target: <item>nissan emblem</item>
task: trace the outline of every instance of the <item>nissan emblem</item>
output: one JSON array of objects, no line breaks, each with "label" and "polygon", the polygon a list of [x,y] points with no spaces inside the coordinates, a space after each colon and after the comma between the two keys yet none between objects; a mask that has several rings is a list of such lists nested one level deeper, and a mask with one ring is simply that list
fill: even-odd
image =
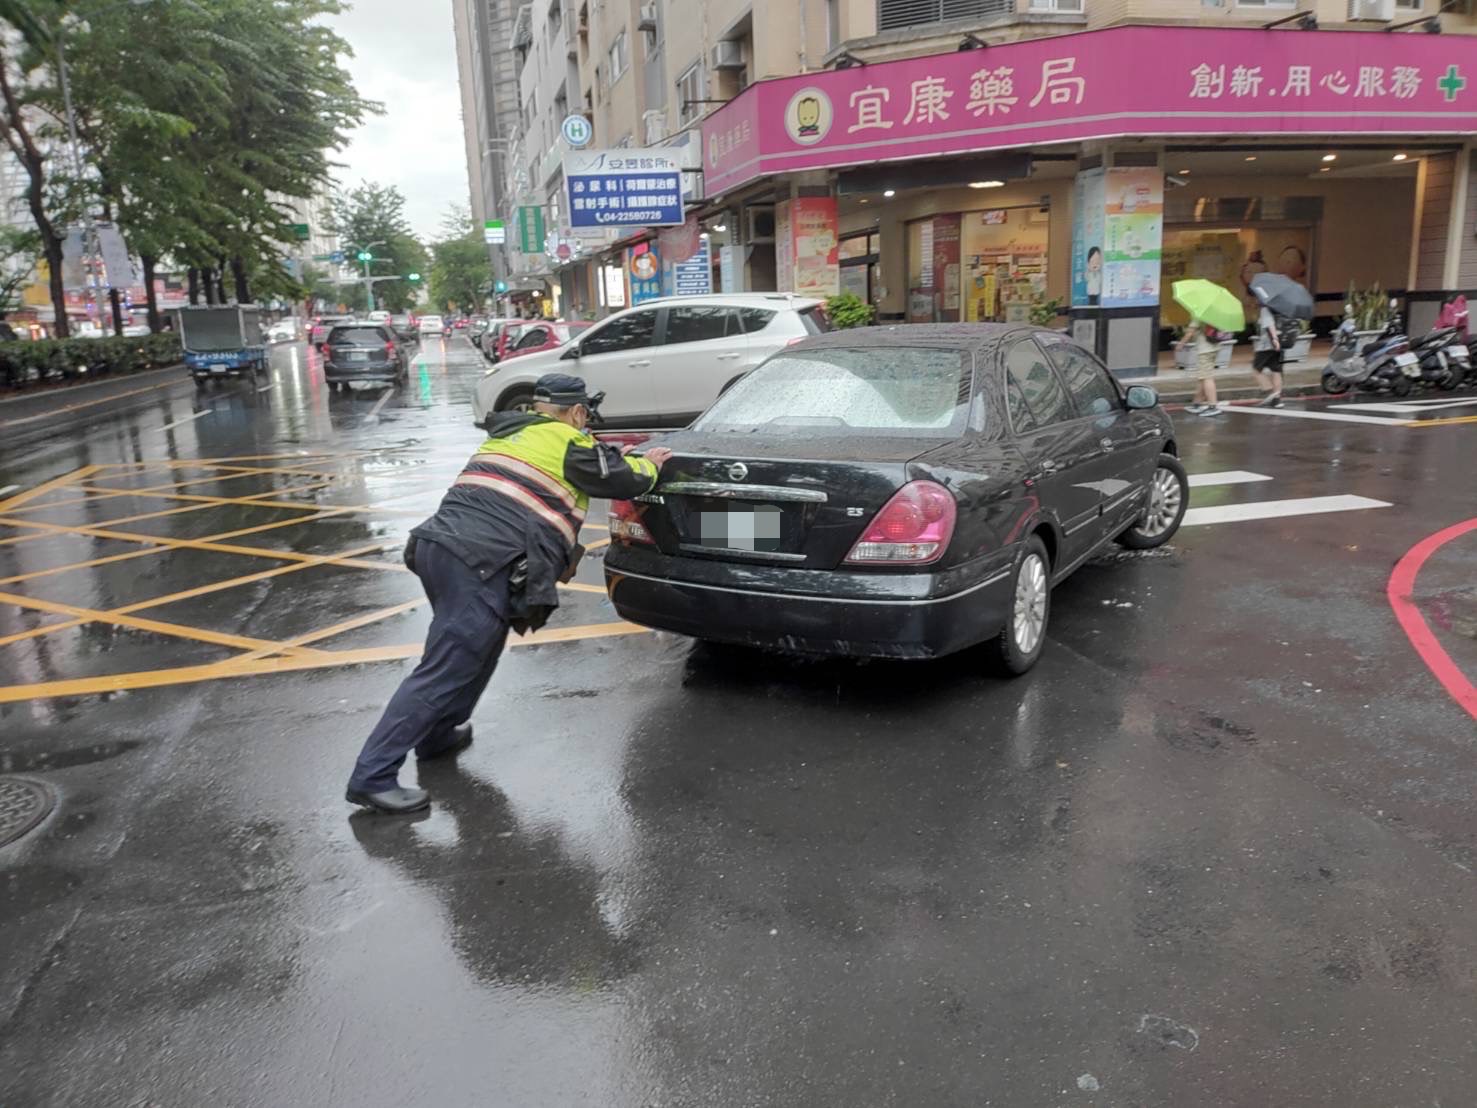
[{"label": "nissan emblem", "polygon": [[728,467],[727,472],[730,479],[734,481],[742,481],[748,476],[748,467],[743,462],[735,462]]}]

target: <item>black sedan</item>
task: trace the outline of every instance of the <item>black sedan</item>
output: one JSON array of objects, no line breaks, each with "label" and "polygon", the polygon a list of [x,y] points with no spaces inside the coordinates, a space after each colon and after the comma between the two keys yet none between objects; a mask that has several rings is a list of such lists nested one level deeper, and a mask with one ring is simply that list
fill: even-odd
[{"label": "black sedan", "polygon": [[661,440],[674,451],[657,488],[638,501],[613,503],[606,577],[614,607],[627,620],[704,639],[806,653],[905,658],[933,658],[989,641],[1007,673],[1023,673],[1037,660],[1044,644],[1052,587],[1109,543],[1145,548],[1161,545],[1177,531],[1188,503],[1188,482],[1177,452],[1173,425],[1148,386],[1124,387],[1100,362],[1061,333],[1007,325],[928,325],[837,332],[810,338],[777,354],[727,391],[692,427]]},{"label": "black sedan", "polygon": [[387,324],[354,323],[336,326],[331,330],[324,344],[324,366],[325,378],[332,388],[341,390],[356,382],[384,384],[404,382],[408,376],[407,344],[397,336]]}]

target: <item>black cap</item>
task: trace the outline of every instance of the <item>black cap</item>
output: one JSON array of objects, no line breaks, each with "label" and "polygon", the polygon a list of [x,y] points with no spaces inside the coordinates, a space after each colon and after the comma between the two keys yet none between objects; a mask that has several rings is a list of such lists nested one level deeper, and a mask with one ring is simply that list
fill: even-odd
[{"label": "black cap", "polygon": [[535,386],[534,393],[535,402],[547,403],[561,407],[583,405],[593,411],[603,399],[603,392],[592,397],[588,394],[586,382],[578,377],[565,374],[551,373],[540,377]]}]

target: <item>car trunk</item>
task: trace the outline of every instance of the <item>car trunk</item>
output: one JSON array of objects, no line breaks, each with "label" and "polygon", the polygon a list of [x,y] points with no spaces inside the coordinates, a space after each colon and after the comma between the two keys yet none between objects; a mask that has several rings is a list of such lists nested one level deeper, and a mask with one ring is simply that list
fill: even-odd
[{"label": "car trunk", "polygon": [[940,442],[907,438],[814,438],[762,437],[754,435],[686,432],[661,441],[675,451],[656,490],[642,499],[642,520],[664,554],[745,563],[833,570],[843,562],[869,522],[908,478],[908,463]]},{"label": "car trunk", "polygon": [[350,333],[331,336],[327,346],[329,361],[336,367],[346,369],[357,369],[382,368],[393,363],[393,359],[384,339],[372,333],[362,334]]}]

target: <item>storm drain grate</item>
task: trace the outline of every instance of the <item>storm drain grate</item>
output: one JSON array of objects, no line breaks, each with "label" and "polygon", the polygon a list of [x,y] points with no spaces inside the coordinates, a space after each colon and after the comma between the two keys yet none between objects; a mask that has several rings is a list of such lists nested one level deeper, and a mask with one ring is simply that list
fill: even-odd
[{"label": "storm drain grate", "polygon": [[55,802],[54,794],[46,785],[26,778],[0,775],[0,848],[15,841],[36,827],[51,811]]}]

